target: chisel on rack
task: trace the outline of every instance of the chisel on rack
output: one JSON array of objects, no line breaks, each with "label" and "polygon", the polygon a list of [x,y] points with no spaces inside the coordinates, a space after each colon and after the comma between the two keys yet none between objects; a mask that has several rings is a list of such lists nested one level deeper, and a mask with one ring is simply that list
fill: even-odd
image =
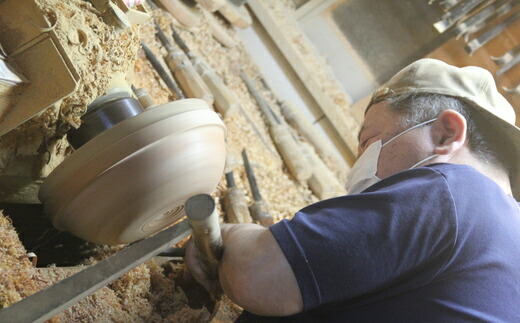
[{"label": "chisel on rack", "polygon": [[202,78],[214,97],[216,110],[221,113],[224,117],[228,115],[230,116],[235,113],[240,109],[240,104],[238,99],[234,92],[229,89],[221,78],[210,66],[205,59],[194,54],[188,47],[172,25],[171,27],[172,31],[172,36],[178,46],[182,49],[193,65],[195,69]]},{"label": "chisel on rack", "polygon": [[473,26],[484,21],[496,11],[496,7],[495,5],[499,3],[505,1],[503,0],[496,3],[490,3],[486,5],[477,12],[471,16],[466,18],[461,22],[455,26],[454,30],[457,35],[457,39],[468,32],[469,29]]},{"label": "chisel on rack", "polygon": [[269,104],[258,91],[251,80],[246,76],[244,72],[241,72],[241,76],[247,86],[249,91],[254,98],[263,114],[267,120],[267,122],[271,136],[290,173],[299,181],[307,181],[312,175],[312,168],[293,137],[286,125],[282,123],[280,119],[274,112]]},{"label": "chisel on rack", "polygon": [[250,206],[251,216],[255,221],[259,222],[262,226],[267,227],[271,226],[274,222],[273,218],[269,213],[267,205],[263,200],[260,194],[254,173],[248,159],[247,153],[244,148],[242,151],[242,156],[246,173],[251,189],[254,201],[252,205]]},{"label": "chisel on rack", "polygon": [[164,82],[173,95],[175,95],[177,99],[183,99],[186,98],[175,82],[168,74],[161,64],[159,62],[146,43],[140,42],[142,47],[148,60]]},{"label": "chisel on rack", "polygon": [[251,223],[251,217],[248,208],[245,193],[236,186],[233,174],[233,170],[225,174],[227,183],[227,190],[226,194],[223,199],[224,201],[224,207],[226,214],[227,219],[229,223]]},{"label": "chisel on rack", "polygon": [[469,20],[461,23],[460,28],[457,25],[457,30],[460,34],[456,37],[459,37],[464,33],[464,40],[467,44],[471,35],[477,33],[482,29],[489,23],[501,17],[511,11],[513,7],[519,4],[520,0],[501,0],[493,3],[474,16],[469,19],[473,20],[470,22]]},{"label": "chisel on rack", "polygon": [[513,24],[520,19],[520,12],[516,12],[516,13],[512,15],[499,24],[495,26],[491,29],[481,35],[480,37],[476,38],[469,42],[465,48],[467,52],[471,55],[477,50],[486,44],[497,36],[509,26]]},{"label": "chisel on rack", "polygon": [[433,24],[434,28],[440,33],[444,32],[451,27],[460,20],[467,14],[479,5],[485,1],[483,0],[465,0],[458,4],[453,9],[442,16],[440,21]]},{"label": "chisel on rack", "polygon": [[210,90],[200,76],[195,70],[192,64],[183,52],[183,51],[176,48],[171,44],[162,30],[159,25],[155,22],[156,31],[157,31],[156,35],[164,46],[168,54],[164,58],[168,66],[180,85],[182,89],[188,98],[198,98],[204,100],[213,109],[214,97]]}]

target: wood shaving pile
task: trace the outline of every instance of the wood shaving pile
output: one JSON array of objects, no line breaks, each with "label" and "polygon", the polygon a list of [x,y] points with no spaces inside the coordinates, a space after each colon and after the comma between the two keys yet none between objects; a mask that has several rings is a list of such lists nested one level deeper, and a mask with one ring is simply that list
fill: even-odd
[{"label": "wood shaving pile", "polygon": [[46,168],[48,172],[56,167],[66,155],[72,153],[71,149],[56,149],[56,142],[61,139],[70,127],[77,127],[81,124],[80,117],[85,112],[87,107],[93,100],[107,91],[110,82],[115,74],[125,74],[134,64],[139,43],[137,28],[122,32],[118,32],[112,27],[104,23],[99,14],[90,3],[82,0],[36,0],[37,4],[46,15],[50,25],[55,25],[54,29],[65,51],[71,59],[81,79],[77,89],[74,93],[53,107],[46,109],[42,114],[23,124],[16,129],[3,136],[0,141],[0,175],[26,173],[21,176],[30,177],[37,181],[48,174],[42,174],[42,170]]},{"label": "wood shaving pile", "polygon": [[0,209],[0,309],[8,306],[35,292],[37,289],[33,277],[32,264],[26,256],[26,252],[18,237],[18,235],[11,223],[10,219],[4,216]]}]

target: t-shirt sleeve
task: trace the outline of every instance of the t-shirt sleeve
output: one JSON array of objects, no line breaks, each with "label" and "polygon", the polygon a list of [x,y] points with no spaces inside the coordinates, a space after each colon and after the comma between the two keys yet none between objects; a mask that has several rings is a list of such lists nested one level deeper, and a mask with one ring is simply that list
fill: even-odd
[{"label": "t-shirt sleeve", "polygon": [[375,184],[362,194],[339,197],[314,204],[299,211],[292,220],[283,220],[270,228],[295,273],[304,302],[304,311],[325,304],[349,301],[360,301],[369,294],[373,301],[375,292],[379,298],[389,297],[427,284],[439,273],[452,251],[456,237],[456,215],[452,196],[443,176],[430,168],[420,168],[396,174]]}]

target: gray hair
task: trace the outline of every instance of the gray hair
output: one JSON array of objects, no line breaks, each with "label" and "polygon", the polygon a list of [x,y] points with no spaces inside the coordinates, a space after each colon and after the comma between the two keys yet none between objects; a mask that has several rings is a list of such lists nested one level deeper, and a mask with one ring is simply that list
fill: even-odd
[{"label": "gray hair", "polygon": [[501,158],[503,149],[499,148],[504,145],[503,141],[497,140],[493,135],[485,120],[479,116],[473,108],[467,103],[459,99],[453,97],[437,94],[429,94],[409,92],[402,94],[393,96],[384,100],[388,103],[388,107],[393,110],[398,112],[402,115],[401,124],[404,127],[410,127],[420,123],[437,117],[442,111],[450,109],[459,113],[466,119],[467,125],[467,136],[469,140],[469,149],[480,161],[491,166],[498,167],[509,173],[505,158]]}]

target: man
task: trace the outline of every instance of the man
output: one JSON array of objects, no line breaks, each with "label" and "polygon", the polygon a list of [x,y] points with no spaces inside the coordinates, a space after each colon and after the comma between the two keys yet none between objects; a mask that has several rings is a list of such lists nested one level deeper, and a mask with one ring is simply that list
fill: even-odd
[{"label": "man", "polygon": [[188,245],[186,262],[195,278],[209,290],[218,284],[230,298],[250,313],[298,322],[317,321],[354,322],[400,322],[419,321],[444,322],[463,321],[520,322],[520,208],[516,200],[520,195],[520,179],[517,160],[520,149],[520,130],[516,127],[514,109],[498,92],[490,73],[478,67],[457,68],[433,59],[424,59],[411,64],[393,77],[384,88],[376,92],[367,109],[359,138],[359,159],[351,171],[347,184],[349,195],[318,202],[301,210],[289,221],[284,220],[266,229],[253,224],[222,226],[224,252],[219,271],[219,282],[208,281],[198,262],[193,246]]}]

